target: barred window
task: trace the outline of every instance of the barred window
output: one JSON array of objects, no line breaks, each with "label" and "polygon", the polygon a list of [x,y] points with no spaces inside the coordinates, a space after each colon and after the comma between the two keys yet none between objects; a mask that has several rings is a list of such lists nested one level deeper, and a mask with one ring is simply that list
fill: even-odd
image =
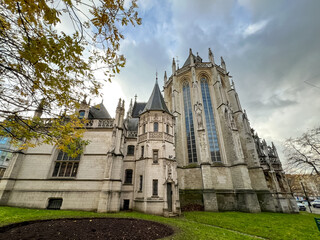
[{"label": "barred window", "polygon": [[79,155],[74,158],[71,157],[66,153],[60,150],[56,162],[55,160],[55,165],[52,176],[55,177],[76,177],[76,176],[78,169],[80,159],[80,155]]}]

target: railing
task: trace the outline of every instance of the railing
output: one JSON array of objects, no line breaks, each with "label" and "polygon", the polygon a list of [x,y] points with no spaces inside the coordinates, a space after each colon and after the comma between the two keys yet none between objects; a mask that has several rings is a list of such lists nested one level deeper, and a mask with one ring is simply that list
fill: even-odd
[{"label": "railing", "polygon": [[[88,128],[113,128],[114,126],[114,119],[112,118],[107,118],[105,119],[87,119],[86,122],[85,127]],[[44,119],[41,119],[45,125],[51,125],[54,119],[46,118],[42,118]],[[66,118],[65,121],[66,122],[68,122],[70,120]]]},{"label": "railing", "polygon": [[173,137],[172,135],[166,133],[160,132],[148,132],[150,133],[145,133],[141,135],[138,137],[138,141],[139,143],[147,140],[152,140],[167,141],[171,143],[173,143],[174,138]]},{"label": "railing", "polygon": [[113,128],[114,124],[114,119],[89,119],[91,120],[87,120],[86,127],[89,128]]}]

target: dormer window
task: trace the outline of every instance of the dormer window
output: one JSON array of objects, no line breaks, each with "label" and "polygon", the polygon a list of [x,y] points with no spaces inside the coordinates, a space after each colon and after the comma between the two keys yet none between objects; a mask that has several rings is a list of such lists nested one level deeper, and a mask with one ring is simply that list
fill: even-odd
[{"label": "dormer window", "polygon": [[85,111],[84,110],[80,110],[79,113],[79,119],[83,119],[85,115]]},{"label": "dormer window", "polygon": [[158,132],[158,122],[155,122],[154,125],[154,132]]}]

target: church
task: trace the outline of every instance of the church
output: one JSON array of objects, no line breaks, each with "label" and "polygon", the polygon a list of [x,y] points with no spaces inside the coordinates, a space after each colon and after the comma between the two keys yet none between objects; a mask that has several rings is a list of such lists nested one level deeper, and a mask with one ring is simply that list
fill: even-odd
[{"label": "church", "polygon": [[208,51],[208,61],[203,61],[201,57],[194,55],[190,49],[188,58],[180,69],[173,58],[171,77],[164,73],[163,96],[157,78],[148,102],[131,101],[128,111],[124,110],[124,101],[120,99],[117,106],[115,118],[111,118],[103,103],[91,107],[84,99],[79,110],[79,117],[87,119],[85,137],[90,142],[84,149],[83,154],[73,158],[51,145],[42,145],[14,154],[0,181],[0,205],[35,208],[80,210],[104,212],[116,212],[130,209],[142,212],[166,216],[174,216],[189,210],[258,212],[265,211],[291,213],[299,211],[291,193],[275,145],[268,146],[265,140],[260,139],[251,127],[246,112],[242,109],[234,83],[227,71],[226,65],[222,57],[220,65],[216,64],[211,50]]}]

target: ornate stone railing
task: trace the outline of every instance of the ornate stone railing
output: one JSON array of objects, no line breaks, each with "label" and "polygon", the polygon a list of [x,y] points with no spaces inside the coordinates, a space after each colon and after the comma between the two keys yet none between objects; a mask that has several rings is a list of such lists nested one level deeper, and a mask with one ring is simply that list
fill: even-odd
[{"label": "ornate stone railing", "polygon": [[163,136],[163,133],[161,132],[150,132],[149,135],[149,139],[155,140],[153,139],[158,140],[162,140]]},{"label": "ornate stone railing", "polygon": [[91,120],[87,120],[86,127],[89,128],[113,128],[114,124],[114,119],[89,119]]},{"label": "ornate stone railing", "polygon": [[140,134],[138,142],[141,142],[147,140],[147,133],[145,133],[141,135]]},{"label": "ornate stone railing", "polygon": [[167,141],[171,143],[173,143],[173,136],[169,134],[161,132],[148,132],[150,133],[146,133],[139,136],[138,142],[140,142],[148,140],[152,140]]},{"label": "ornate stone railing", "polygon": [[165,133],[164,136],[166,141],[171,142],[169,143],[173,143],[173,136]]},{"label": "ornate stone railing", "polygon": [[137,131],[128,131],[127,133],[127,137],[132,138],[137,138]]},{"label": "ornate stone railing", "polygon": [[205,68],[207,68],[212,67],[212,63],[208,62],[204,62],[200,63],[196,63],[196,67]]}]

